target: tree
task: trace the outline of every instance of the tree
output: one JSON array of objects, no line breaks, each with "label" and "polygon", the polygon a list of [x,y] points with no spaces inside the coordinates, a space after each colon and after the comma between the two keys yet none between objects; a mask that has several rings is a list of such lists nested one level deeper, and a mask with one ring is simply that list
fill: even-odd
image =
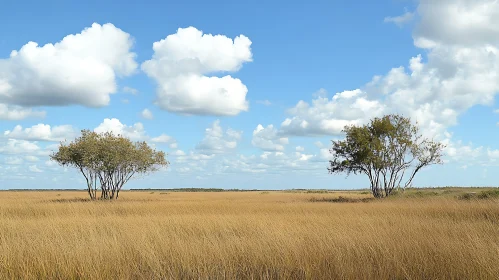
[{"label": "tree", "polygon": [[91,199],[96,199],[97,189],[97,173],[94,165],[97,152],[97,144],[99,139],[99,135],[93,132],[86,130],[82,130],[81,136],[77,138],[72,142],[66,145],[62,142],[58,151],[50,156],[52,160],[57,162],[63,166],[75,167],[80,171],[85,178],[87,185],[87,190]]},{"label": "tree", "polygon": [[99,181],[101,192],[101,199],[117,199],[124,184],[136,175],[141,174],[147,174],[159,170],[160,167],[169,165],[169,162],[165,160],[165,152],[154,150],[148,146],[146,142],[134,142],[120,135],[115,135],[109,132],[99,134],[88,130],[82,130],[82,135],[69,144],[61,143],[59,150],[51,155],[51,159],[64,166],[76,167],[82,173],[86,180],[88,192],[91,199],[96,199],[97,187],[97,180]]},{"label": "tree", "polygon": [[332,147],[330,151],[333,157],[328,168],[330,174],[341,173],[352,174],[364,174],[369,177],[373,197],[380,198],[389,196],[395,188],[404,189],[411,186],[415,175],[424,167],[434,164],[441,164],[444,145],[423,137],[419,132],[418,126],[411,123],[410,119],[399,115],[387,115],[381,118],[375,118],[365,125],[359,126],[354,125],[346,126],[343,131],[346,135],[345,140],[332,141]]}]

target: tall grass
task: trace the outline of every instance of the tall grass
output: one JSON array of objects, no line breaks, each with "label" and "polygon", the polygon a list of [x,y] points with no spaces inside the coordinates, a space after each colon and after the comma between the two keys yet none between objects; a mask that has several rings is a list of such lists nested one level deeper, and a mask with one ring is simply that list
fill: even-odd
[{"label": "tall grass", "polygon": [[245,279],[249,278],[280,279],[497,279],[499,272],[499,200],[462,201],[453,197],[409,198],[359,203],[332,203],[323,198],[351,197],[361,199],[369,195],[342,193],[294,193],[272,192],[263,195],[259,192],[189,193],[172,192],[167,195],[147,192],[124,192],[118,201],[85,202],[85,192],[0,192],[0,279],[218,279]]}]

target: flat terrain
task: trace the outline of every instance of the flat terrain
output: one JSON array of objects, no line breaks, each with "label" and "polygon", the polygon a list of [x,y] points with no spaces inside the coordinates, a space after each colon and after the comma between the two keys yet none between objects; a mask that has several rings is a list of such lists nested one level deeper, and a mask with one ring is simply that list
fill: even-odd
[{"label": "flat terrain", "polygon": [[[459,192],[478,192],[474,190],[439,189],[407,192],[403,195],[381,201],[341,202],[347,200],[371,197],[366,192],[262,192],[172,192],[164,191],[122,192],[118,201],[86,201],[86,192],[51,191],[47,192],[0,192],[0,279],[191,279],[245,279],[249,278],[282,279],[497,279],[499,275],[499,200],[493,198],[464,200],[455,198]],[[340,195],[350,199],[337,199]]]}]

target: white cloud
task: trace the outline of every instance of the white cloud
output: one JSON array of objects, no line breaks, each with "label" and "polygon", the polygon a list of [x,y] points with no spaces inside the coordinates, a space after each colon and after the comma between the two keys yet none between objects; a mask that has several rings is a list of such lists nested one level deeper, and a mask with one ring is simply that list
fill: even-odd
[{"label": "white cloud", "polygon": [[144,140],[147,138],[144,128],[143,124],[139,122],[134,124],[133,126],[128,126],[121,123],[119,119],[113,118],[111,119],[107,118],[98,126],[93,130],[98,133],[111,132],[116,135],[121,135],[129,138],[133,141],[137,141]]},{"label": "white cloud", "polygon": [[6,157],[4,160],[6,164],[11,165],[19,165],[23,163],[24,162],[22,158],[20,157]]},{"label": "white cloud", "polygon": [[279,151],[275,152],[265,151],[258,156],[254,155],[249,156],[239,155],[235,158],[228,159],[224,159],[216,164],[218,173],[238,173],[242,172],[255,173],[269,173],[276,174],[287,173],[291,170],[296,171],[305,171],[309,172],[313,170],[317,170],[324,167],[324,162],[319,163],[311,161],[314,157],[313,155],[305,154],[298,152],[288,154]]},{"label": "white cloud", "polygon": [[303,152],[305,150],[304,147],[300,146],[298,146],[294,149],[298,152]]},{"label": "white cloud", "polygon": [[208,155],[224,153],[233,150],[237,147],[237,142],[241,139],[242,131],[236,131],[229,128],[224,132],[224,131],[220,125],[220,121],[216,120],[212,125],[212,127],[205,129],[205,136],[201,142],[196,145],[196,149],[202,154]]},{"label": "white cloud", "polygon": [[323,148],[324,146],[324,145],[321,141],[318,141],[314,142],[314,145],[319,148]]},{"label": "white cloud", "polygon": [[[430,0],[420,0],[417,11],[421,19],[414,33],[414,37],[415,45],[423,48],[446,47],[455,46],[477,48],[468,50],[472,52],[479,52],[489,45],[496,47],[499,45],[499,1],[493,0],[442,0],[438,1]],[[456,59],[463,59],[467,58],[462,56],[451,59],[450,63],[455,62]],[[479,61],[469,61],[469,64],[479,64]],[[442,57],[442,59],[451,58],[450,54],[448,57]],[[450,51],[455,52],[459,50],[455,49]]]},{"label": "white cloud", "polygon": [[48,161],[45,161],[45,165],[49,167],[53,167],[51,168],[57,167],[58,164],[54,161],[50,160],[46,160]]},{"label": "white cloud", "polygon": [[151,120],[153,119],[153,115],[151,111],[150,110],[146,108],[147,109],[144,109],[141,113],[142,118],[146,119]]},{"label": "white cloud", "polygon": [[177,150],[172,153],[170,153],[171,155],[178,156],[184,156],[187,154],[183,151],[181,150]]},{"label": "white cloud", "polygon": [[39,158],[35,156],[29,155],[27,156],[25,156],[24,159],[31,162],[35,162],[39,161]]},{"label": "white cloud", "polygon": [[164,133],[156,137],[150,137],[146,132],[142,123],[138,122],[130,126],[122,123],[119,119],[115,118],[110,119],[106,118],[99,126],[94,129],[95,132],[100,133],[107,132],[111,132],[115,135],[121,135],[128,138],[133,141],[145,141],[152,142],[151,145],[155,149],[154,143],[167,144],[170,149],[178,149],[178,144],[176,139]]},{"label": "white cloud", "polygon": [[[4,104],[0,104],[0,120],[20,120],[28,118],[42,118],[46,116],[46,112],[44,111],[37,111],[30,108],[25,108],[18,106],[11,106]],[[0,91],[1,93],[1,88]]]},{"label": "white cloud", "polygon": [[153,44],[154,53],[152,59],[143,63],[141,69],[158,83],[156,103],[163,109],[176,113],[202,115],[227,115],[232,116],[248,110],[248,103],[246,99],[247,88],[240,80],[229,75],[221,77],[207,75],[219,72],[236,72],[242,67],[243,63],[252,61],[251,41],[243,35],[238,36],[233,39],[220,35],[203,34],[203,32],[193,27],[179,28],[176,33],[168,36],[164,39]]},{"label": "white cloud", "polygon": [[138,90],[134,88],[126,86],[124,87],[123,87],[122,91],[125,93],[130,93],[128,94],[136,95],[138,94]]},{"label": "white cloud", "polygon": [[268,100],[257,100],[256,103],[261,104],[266,106],[270,106],[272,103]]},{"label": "white cloud", "polygon": [[175,139],[172,137],[165,134],[161,134],[160,136],[152,138],[151,141],[157,143],[159,143],[168,144],[171,149],[176,149],[178,146],[176,139]]},{"label": "white cloud", "polygon": [[487,156],[494,161],[498,160],[499,158],[499,150],[494,150],[488,149],[487,152]]},{"label": "white cloud", "polygon": [[[444,156],[445,154],[444,160],[449,161],[465,161],[469,163],[476,163],[476,161],[484,160],[483,156],[484,156],[484,146],[474,147],[473,146],[472,142],[467,145],[464,144],[460,141],[451,141],[450,137],[442,141],[442,143],[447,146],[444,149]],[[489,153],[488,158],[494,158]]]},{"label": "white cloud", "polygon": [[74,128],[70,125],[64,125],[51,127],[50,125],[41,123],[28,128],[23,129],[20,125],[15,126],[13,130],[4,132],[4,136],[11,139],[15,139],[41,141],[49,141],[58,142],[66,140],[70,140],[75,137],[77,133]]},{"label": "white cloud", "polygon": [[447,128],[457,124],[459,115],[476,105],[492,105],[499,88],[499,2],[491,0],[467,1],[454,1],[446,0],[440,1],[422,0],[418,6],[419,21],[413,34],[415,46],[426,49],[427,55],[426,62],[420,54],[409,59],[408,67],[392,68],[385,76],[375,76],[369,83],[357,90],[340,93],[330,100],[322,94],[312,100],[311,104],[301,101],[288,112],[292,115],[282,123],[280,130],[283,134],[308,136],[323,135],[337,135],[345,125],[365,123],[370,118],[388,113],[399,113],[417,121],[424,135],[444,139]]},{"label": "white cloud", "polygon": [[381,114],[384,110],[384,105],[380,101],[368,99],[367,94],[359,89],[351,91],[346,91],[338,93],[329,99],[323,90],[318,94],[316,99],[312,100],[312,105],[302,100],[299,101],[296,106],[287,111],[293,117],[287,118],[281,123],[281,133],[286,135],[303,136],[336,135],[340,134],[345,125],[359,124],[366,121],[373,116]]},{"label": "white cloud", "polygon": [[282,151],[286,148],[283,146],[289,143],[288,138],[279,136],[277,131],[272,125],[268,125],[265,129],[260,123],[253,132],[252,145],[266,151]]},{"label": "white cloud", "polygon": [[129,34],[108,23],[103,25],[95,23],[90,27],[85,29],[79,34],[66,36],[58,43],[41,46],[34,42],[29,42],[17,51],[12,51],[9,58],[0,60],[0,103],[21,105],[25,106],[60,105],[78,104],[91,107],[98,107],[108,105],[111,94],[116,92],[116,76],[129,76],[136,70],[135,54],[130,51],[133,41]]},{"label": "white cloud", "polygon": [[384,22],[391,22],[395,24],[400,27],[409,22],[413,20],[415,15],[414,13],[407,11],[402,15],[393,17],[386,17],[384,18]]},{"label": "white cloud", "polygon": [[38,165],[30,165],[28,169],[29,169],[29,171],[36,173],[40,173],[43,171],[36,166]]},{"label": "white cloud", "polygon": [[40,151],[41,149],[37,144],[36,142],[32,142],[24,140],[8,139],[6,143],[4,145],[0,146],[0,154],[7,154],[11,155],[18,154],[32,154]]}]

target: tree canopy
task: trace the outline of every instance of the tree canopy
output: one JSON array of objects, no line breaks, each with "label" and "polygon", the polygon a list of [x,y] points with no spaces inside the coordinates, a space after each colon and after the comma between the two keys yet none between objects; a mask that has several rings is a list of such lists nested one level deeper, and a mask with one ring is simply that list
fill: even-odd
[{"label": "tree canopy", "polygon": [[51,155],[51,159],[63,166],[68,166],[76,168],[82,173],[86,180],[88,192],[91,199],[96,199],[97,193],[97,184],[99,181],[101,192],[101,199],[109,199],[118,198],[119,192],[125,184],[133,177],[138,174],[147,174],[151,172],[156,171],[162,166],[166,167],[170,164],[165,158],[165,153],[161,151],[157,151],[153,149],[145,142],[133,142],[129,139],[120,135],[115,135],[109,132],[99,134],[88,130],[81,130],[81,136],[69,143],[61,143],[59,149]]},{"label": "tree canopy", "polygon": [[346,135],[345,140],[332,141],[330,152],[333,156],[328,169],[331,174],[337,173],[356,174],[364,174],[368,176],[374,197],[379,198],[389,196],[395,188],[403,188],[410,187],[416,174],[424,167],[434,164],[442,164],[442,151],[444,147],[442,144],[423,137],[419,132],[418,126],[411,123],[410,119],[399,115],[387,115],[380,118],[375,118],[365,125],[359,126],[354,125],[346,126],[343,131]]}]

